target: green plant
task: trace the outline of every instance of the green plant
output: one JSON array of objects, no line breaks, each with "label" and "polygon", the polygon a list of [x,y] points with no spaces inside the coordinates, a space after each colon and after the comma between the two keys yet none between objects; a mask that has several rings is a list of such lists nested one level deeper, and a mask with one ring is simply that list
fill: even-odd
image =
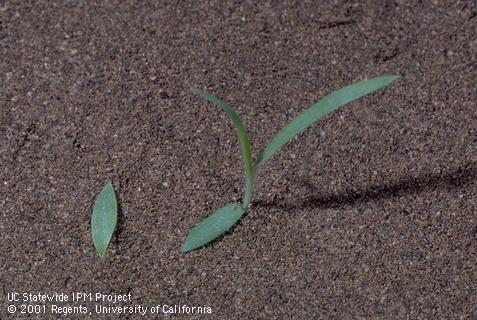
[{"label": "green plant", "polygon": [[236,112],[225,102],[210,94],[193,89],[194,93],[211,102],[227,113],[233,124],[238,135],[245,169],[246,185],[242,204],[233,203],[218,209],[193,228],[189,233],[182,247],[184,253],[198,248],[208,243],[230,229],[246,212],[251,202],[254,181],[259,167],[276,153],[281,147],[316,121],[328,113],[352,101],[364,96],[388,85],[399,77],[392,75],[387,75],[359,82],[342,88],[330,94],[311,106],[281,129],[253,162],[251,148],[246,130]]},{"label": "green plant", "polygon": [[114,189],[110,181],[105,185],[100,193],[97,197],[94,205],[91,223],[92,239],[94,245],[101,258],[104,258],[111,239],[117,224],[117,203]]}]

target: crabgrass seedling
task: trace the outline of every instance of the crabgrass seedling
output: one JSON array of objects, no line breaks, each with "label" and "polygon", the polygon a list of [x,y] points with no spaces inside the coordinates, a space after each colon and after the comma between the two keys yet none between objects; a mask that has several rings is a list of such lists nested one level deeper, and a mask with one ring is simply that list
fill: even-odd
[{"label": "crabgrass seedling", "polygon": [[110,181],[104,187],[96,199],[93,210],[91,223],[92,239],[94,245],[101,258],[104,258],[117,223],[117,203],[114,189]]},{"label": "crabgrass seedling", "polygon": [[281,129],[254,161],[252,158],[251,147],[246,130],[236,112],[225,102],[210,94],[193,89],[193,92],[213,103],[218,107],[226,112],[233,124],[238,134],[245,169],[246,185],[242,204],[232,203],[218,209],[191,230],[182,246],[182,251],[187,252],[198,248],[208,243],[230,229],[246,212],[251,202],[253,186],[258,169],[264,162],[272,157],[281,147],[316,121],[330,112],[350,102],[384,87],[395,81],[399,77],[392,75],[387,75],[356,83],[342,88],[330,94],[311,106]]}]

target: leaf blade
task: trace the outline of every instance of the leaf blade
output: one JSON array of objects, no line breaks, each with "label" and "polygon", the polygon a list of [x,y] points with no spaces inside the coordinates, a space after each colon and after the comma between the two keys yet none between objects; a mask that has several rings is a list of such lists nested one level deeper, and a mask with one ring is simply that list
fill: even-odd
[{"label": "leaf blade", "polygon": [[366,80],[344,87],[329,94],[311,106],[281,129],[274,137],[257,158],[255,165],[256,167],[273,156],[283,145],[310,126],[316,121],[330,112],[346,104],[384,87],[390,84],[399,77],[392,75],[387,75]]},{"label": "leaf blade", "polygon": [[117,224],[117,202],[115,192],[112,183],[108,182],[103,188],[95,201],[91,222],[92,241],[97,251],[101,258],[104,258],[108,247]]},{"label": "leaf blade", "polygon": [[192,89],[192,92],[211,102],[224,111],[225,111],[228,116],[232,122],[238,135],[244,163],[245,169],[247,175],[251,175],[253,172],[253,164],[251,148],[247,132],[239,116],[227,103],[220,99],[206,92],[201,91],[196,89]]},{"label": "leaf blade", "polygon": [[191,229],[184,242],[181,249],[183,253],[199,248],[213,240],[231,228],[243,215],[246,211],[239,204],[235,203],[220,208],[203,220],[201,222]]}]

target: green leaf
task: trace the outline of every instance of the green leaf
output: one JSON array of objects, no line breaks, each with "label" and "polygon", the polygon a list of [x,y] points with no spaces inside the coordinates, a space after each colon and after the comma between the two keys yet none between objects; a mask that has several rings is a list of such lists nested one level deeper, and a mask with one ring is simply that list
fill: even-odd
[{"label": "green leaf", "polygon": [[241,218],[245,211],[239,204],[233,203],[218,209],[212,214],[206,218],[192,229],[189,233],[182,247],[182,252],[187,252],[198,248],[210,242],[228,230]]},{"label": "green leaf", "polygon": [[253,162],[252,158],[251,147],[245,127],[244,127],[240,118],[237,114],[227,103],[212,95],[208,93],[200,91],[196,89],[191,89],[194,93],[209,101],[213,103],[218,107],[226,112],[233,124],[235,128],[239,138],[245,169],[247,176],[253,175]]},{"label": "green leaf", "polygon": [[350,102],[388,85],[399,77],[392,75],[388,75],[362,81],[355,84],[344,87],[330,94],[311,106],[279,131],[278,133],[259,155],[254,165],[257,166],[274,155],[281,147],[316,121],[330,112]]},{"label": "green leaf", "polygon": [[104,187],[96,199],[93,210],[91,225],[92,235],[92,240],[95,247],[100,256],[104,258],[113,233],[116,227],[117,221],[117,203],[115,193],[111,181],[104,186]]}]

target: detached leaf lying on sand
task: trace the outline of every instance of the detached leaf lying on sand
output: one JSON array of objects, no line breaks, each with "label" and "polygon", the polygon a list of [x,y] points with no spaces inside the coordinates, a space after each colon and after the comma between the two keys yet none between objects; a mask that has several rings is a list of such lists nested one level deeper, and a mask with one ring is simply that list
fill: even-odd
[{"label": "detached leaf lying on sand", "polygon": [[182,247],[184,253],[198,248],[206,244],[228,230],[246,213],[251,201],[253,185],[259,166],[274,155],[281,147],[316,121],[330,112],[350,102],[386,86],[394,81],[399,77],[392,75],[387,75],[359,82],[342,88],[330,94],[311,106],[280,130],[277,134],[253,162],[250,145],[246,130],[237,114],[228,104],[214,96],[194,89],[193,92],[213,103],[218,107],[225,111],[231,120],[238,134],[245,168],[246,184],[242,206],[235,204],[228,205],[217,210],[190,231]]},{"label": "detached leaf lying on sand", "polygon": [[117,223],[117,203],[115,193],[111,182],[109,182],[104,187],[96,199],[93,210],[91,225],[93,243],[97,251],[102,258],[104,258]]}]

